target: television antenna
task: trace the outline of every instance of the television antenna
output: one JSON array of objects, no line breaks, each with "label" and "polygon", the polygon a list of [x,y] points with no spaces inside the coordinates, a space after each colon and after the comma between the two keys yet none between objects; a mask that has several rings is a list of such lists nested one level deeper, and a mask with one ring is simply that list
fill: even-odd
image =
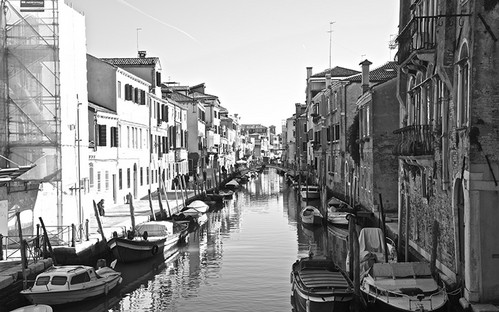
[{"label": "television antenna", "polygon": [[391,60],[391,51],[397,48],[398,46],[398,44],[396,40],[397,34],[391,34],[388,46],[390,50],[390,57],[389,57]]},{"label": "television antenna", "polygon": [[332,53],[331,55],[332,45],[332,25],[336,22],[330,22],[330,27],[328,32],[329,34],[329,68],[331,69],[332,64],[331,61]]}]

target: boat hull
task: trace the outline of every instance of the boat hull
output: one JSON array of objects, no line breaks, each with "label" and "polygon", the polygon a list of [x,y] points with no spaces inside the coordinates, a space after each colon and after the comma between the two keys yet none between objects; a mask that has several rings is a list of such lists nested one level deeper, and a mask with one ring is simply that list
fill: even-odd
[{"label": "boat hull", "polygon": [[344,297],[331,296],[323,297],[317,297],[309,296],[301,291],[299,289],[295,288],[291,299],[293,307],[295,307],[296,311],[301,311],[305,312],[309,311],[318,312],[349,312],[352,300],[352,296]]},{"label": "boat hull", "polygon": [[157,256],[162,256],[166,259],[173,254],[179,241],[179,235],[169,237],[165,237],[160,239],[148,240],[136,239],[132,240],[120,237],[109,240],[108,245],[115,258],[120,262],[125,263],[141,261],[150,258]]},{"label": "boat hull", "polygon": [[402,307],[403,302],[397,302],[393,300],[387,301],[374,294],[369,294],[362,290],[361,293],[367,303],[370,310],[392,312],[418,312],[422,311],[427,312],[444,312],[448,311],[446,302],[437,307],[429,308],[428,306],[423,310],[418,310],[417,306],[414,305],[412,309],[407,307],[405,308]]},{"label": "boat hull", "polygon": [[109,291],[116,287],[122,281],[121,274],[117,273],[98,280],[93,286],[71,290],[36,292],[29,290],[23,291],[22,293],[31,303],[35,304],[58,305],[86,300],[101,295],[107,295]]}]

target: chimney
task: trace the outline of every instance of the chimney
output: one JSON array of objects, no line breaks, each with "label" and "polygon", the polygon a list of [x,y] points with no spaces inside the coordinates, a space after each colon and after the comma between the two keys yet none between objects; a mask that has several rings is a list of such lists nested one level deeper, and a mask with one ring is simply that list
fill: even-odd
[{"label": "chimney", "polygon": [[146,51],[138,51],[138,57],[141,58],[145,58],[146,56]]},{"label": "chimney", "polygon": [[364,94],[367,90],[368,91],[370,83],[369,78],[369,67],[372,63],[366,59],[358,65],[361,65],[362,67],[362,76],[361,85],[362,91]]},{"label": "chimney", "polygon": [[329,73],[327,73],[325,77],[326,77],[326,89],[330,88],[331,84],[331,74]]},{"label": "chimney", "polygon": [[312,74],[312,67],[308,67],[306,68],[307,72],[307,82],[309,78],[310,78]]}]

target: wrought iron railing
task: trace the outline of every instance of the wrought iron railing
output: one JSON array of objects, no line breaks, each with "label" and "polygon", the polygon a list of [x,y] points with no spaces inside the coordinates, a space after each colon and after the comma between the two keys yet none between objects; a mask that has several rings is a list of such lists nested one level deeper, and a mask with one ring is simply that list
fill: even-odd
[{"label": "wrought iron railing", "polygon": [[402,30],[397,38],[398,46],[399,44],[398,57],[400,63],[407,59],[413,51],[422,50],[434,49],[436,45],[436,29],[438,17],[436,16],[414,16],[408,24]]},{"label": "wrought iron railing", "polygon": [[[0,260],[17,260],[21,259],[21,248],[25,248],[28,260],[32,260],[36,262],[38,258],[42,257],[47,254],[48,250],[47,248],[48,244],[38,223],[37,225],[36,235],[22,235],[24,243],[24,246],[20,239],[19,235],[9,236],[0,235]],[[74,224],[66,226],[46,226],[47,236],[51,246],[69,246],[74,247],[77,241],[89,240],[89,222],[87,218],[84,226],[78,227]]]},{"label": "wrought iron railing", "polygon": [[432,129],[433,125],[411,125],[394,131],[394,134],[398,134],[399,142],[394,146],[393,154],[400,156],[414,156],[433,155],[434,151],[434,137]]}]

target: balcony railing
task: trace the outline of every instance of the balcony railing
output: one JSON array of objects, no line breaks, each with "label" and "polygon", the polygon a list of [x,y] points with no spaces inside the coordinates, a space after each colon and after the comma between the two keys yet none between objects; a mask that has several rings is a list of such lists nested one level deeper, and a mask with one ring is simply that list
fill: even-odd
[{"label": "balcony railing", "polygon": [[413,51],[434,49],[436,45],[436,29],[438,17],[436,16],[414,16],[411,20],[400,33],[397,39],[399,45],[398,54],[399,63],[400,63],[407,59]]},{"label": "balcony railing", "polygon": [[434,155],[434,137],[432,129],[433,125],[412,125],[394,131],[394,134],[399,134],[399,140],[397,144],[394,148],[393,153],[398,156],[415,156]]}]

